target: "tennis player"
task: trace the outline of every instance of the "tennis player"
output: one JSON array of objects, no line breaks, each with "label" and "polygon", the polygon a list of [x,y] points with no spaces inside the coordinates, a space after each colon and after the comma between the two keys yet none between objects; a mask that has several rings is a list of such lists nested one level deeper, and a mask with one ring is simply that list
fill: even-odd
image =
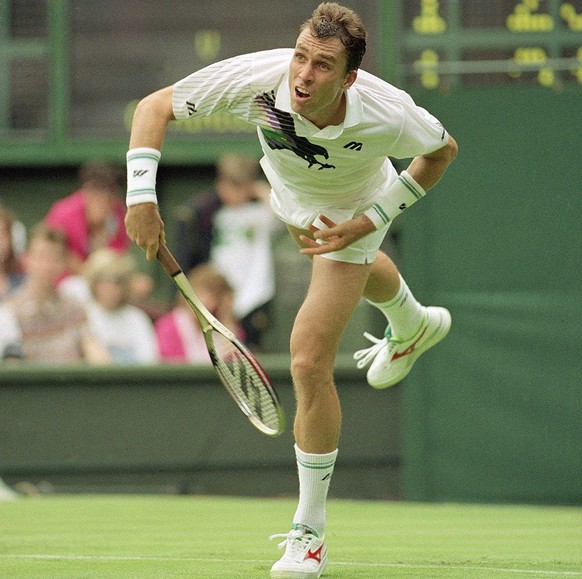
[{"label": "tennis player", "polygon": [[[340,338],[362,295],[385,315],[389,324],[384,338],[356,354],[361,366],[371,362],[366,378],[374,388],[386,388],[403,380],[418,357],[445,337],[452,321],[447,309],[423,306],[415,298],[391,260],[378,249],[392,221],[438,182],[457,153],[457,144],[438,121],[402,91],[358,68],[366,48],[366,30],[357,14],[335,3],[322,3],[301,27],[294,49],[278,49],[239,56],[210,65],[140,101],[134,116],[127,162],[128,180],[126,227],[129,235],[146,253],[148,260],[154,259],[165,229],[156,204],[155,177],[167,124],[174,119],[204,117],[222,110],[255,125],[264,155],[261,164],[272,188],[271,205],[305,254],[312,257],[312,277],[308,293],[296,317],[291,336],[291,371],[297,400],[294,431],[299,480],[299,503],[289,532],[281,536],[285,553],[272,567],[271,577],[320,577],[328,562],[324,534],[326,522],[325,502],[336,458],[341,424],[341,409],[333,378],[334,362]],[[388,157],[412,159],[407,169],[398,175]]]}]

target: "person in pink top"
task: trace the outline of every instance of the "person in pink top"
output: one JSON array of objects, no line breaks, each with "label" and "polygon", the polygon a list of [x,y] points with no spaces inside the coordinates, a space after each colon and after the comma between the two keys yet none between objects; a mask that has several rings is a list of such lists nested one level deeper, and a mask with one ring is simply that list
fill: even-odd
[{"label": "person in pink top", "polygon": [[[163,362],[171,363],[210,364],[211,362],[200,326],[195,315],[182,296],[179,293],[174,308],[155,322],[155,328],[159,353]],[[192,286],[203,303],[223,324],[241,338],[241,327],[233,312],[234,292],[224,276],[210,264],[206,263],[197,266],[189,272],[188,278]]]},{"label": "person in pink top", "polygon": [[97,249],[105,247],[121,252],[128,250],[130,242],[124,226],[125,206],[119,195],[120,189],[120,173],[117,168],[105,162],[98,161],[88,163],[82,166],[79,172],[80,188],[70,195],[55,202],[49,210],[45,218],[46,225],[52,229],[58,229],[66,235],[69,252],[69,272],[80,273],[83,265],[90,253]]}]

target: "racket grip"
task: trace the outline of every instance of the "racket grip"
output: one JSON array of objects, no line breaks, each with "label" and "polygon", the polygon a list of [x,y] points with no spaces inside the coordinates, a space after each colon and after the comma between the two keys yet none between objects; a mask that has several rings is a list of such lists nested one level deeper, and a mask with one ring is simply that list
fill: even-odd
[{"label": "racket grip", "polygon": [[182,271],[180,266],[169,249],[168,248],[165,243],[160,243],[158,251],[157,258],[165,272],[170,276],[173,277]]}]

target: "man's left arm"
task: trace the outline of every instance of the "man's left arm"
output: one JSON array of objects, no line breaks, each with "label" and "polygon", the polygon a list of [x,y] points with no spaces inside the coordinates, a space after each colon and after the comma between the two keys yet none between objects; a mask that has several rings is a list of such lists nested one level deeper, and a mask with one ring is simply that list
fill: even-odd
[{"label": "man's left arm", "polygon": [[395,186],[401,189],[406,198],[402,200],[398,198],[397,191],[391,200],[391,207],[386,207],[376,204],[362,215],[341,223],[337,224],[324,217],[319,217],[328,228],[324,229],[312,228],[314,240],[304,236],[300,238],[305,247],[300,251],[307,255],[316,255],[341,250],[366,235],[385,226],[395,217],[424,195],[428,190],[436,185],[458,153],[458,147],[456,142],[450,135],[448,143],[435,151],[414,158],[407,169],[399,178]]},{"label": "man's left arm", "polygon": [[448,143],[443,147],[431,153],[424,155],[415,157],[410,164],[407,171],[420,186],[426,191],[435,186],[444,174],[449,165],[455,158],[458,152],[458,147],[456,142],[450,135]]}]

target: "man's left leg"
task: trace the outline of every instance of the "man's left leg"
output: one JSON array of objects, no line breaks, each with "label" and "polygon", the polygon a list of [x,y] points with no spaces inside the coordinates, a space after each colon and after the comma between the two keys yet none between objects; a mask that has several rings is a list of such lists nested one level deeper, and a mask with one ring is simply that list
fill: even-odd
[{"label": "man's left leg", "polygon": [[384,253],[379,251],[370,273],[363,295],[370,304],[382,311],[389,323],[384,336],[381,340],[365,334],[373,343],[373,346],[357,351],[354,356],[358,362],[358,367],[362,368],[371,363],[367,376],[368,383],[378,389],[389,387],[399,382],[406,377],[415,362],[422,354],[445,338],[451,326],[451,317],[447,308],[431,306],[425,307],[417,301],[391,259]]},{"label": "man's left leg", "polygon": [[313,263],[312,280],[305,300],[297,316],[291,336],[291,370],[296,396],[296,410],[294,430],[300,487],[299,503],[293,521],[293,528],[280,545],[286,545],[285,555],[272,568],[271,577],[319,577],[327,563],[327,554],[324,542],[326,498],[336,457],[341,425],[341,409],[333,378],[334,361],[341,336],[359,301],[368,277],[370,266],[345,263],[315,256]]}]

